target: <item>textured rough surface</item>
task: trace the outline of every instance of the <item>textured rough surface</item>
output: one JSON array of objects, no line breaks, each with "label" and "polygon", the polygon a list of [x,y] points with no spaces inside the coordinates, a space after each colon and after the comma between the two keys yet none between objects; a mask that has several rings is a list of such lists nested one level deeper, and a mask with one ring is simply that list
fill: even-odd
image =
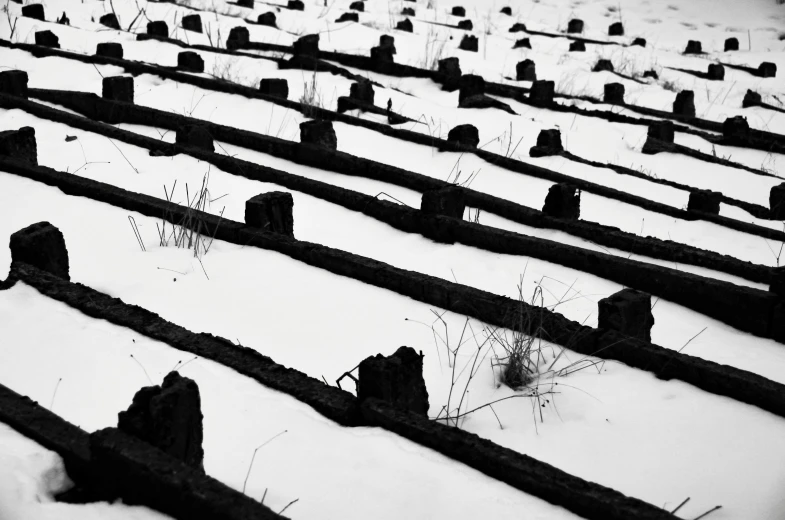
[{"label": "textured rough surface", "polygon": [[69,259],[63,235],[58,229],[48,222],[40,222],[29,226],[12,234],[10,238],[11,264],[25,263],[50,273],[65,280],[70,280],[69,269]]},{"label": "textured rough surface", "polygon": [[116,497],[131,505],[144,505],[180,520],[189,519],[244,520],[268,520],[285,518],[276,514],[256,500],[232,489],[204,473],[157,449],[120,429],[108,428],[90,434],[90,447],[93,457],[93,463],[103,495],[110,499]]},{"label": "textured rough surface", "polygon": [[651,329],[654,323],[654,318],[651,311],[651,295],[643,292],[627,288],[600,300],[598,304],[598,328],[615,330],[627,336],[651,343]]},{"label": "textured rough surface", "polygon": [[0,156],[5,156],[34,165],[38,165],[37,152],[37,144],[34,127],[23,127],[17,130],[0,131]]},{"label": "textured rough surface", "polygon": [[203,470],[204,451],[202,446],[203,434],[203,420],[200,394],[196,382],[173,371],[166,376],[160,386],[145,387],[137,392],[129,409],[118,414],[118,428],[126,433],[146,442],[193,468]]},{"label": "textured rough surface", "polygon": [[293,199],[290,192],[269,192],[254,196],[246,202],[245,211],[245,224],[269,232],[281,234],[294,238],[293,227]]},{"label": "textured rough surface", "polygon": [[423,364],[421,355],[410,347],[402,346],[393,355],[386,357],[380,354],[367,358],[360,363],[357,393],[360,404],[367,399],[377,399],[390,404],[399,409],[411,412],[415,414],[427,417],[429,407],[428,394],[422,373]]},{"label": "textured rough surface", "polygon": [[580,218],[580,191],[574,186],[563,183],[559,183],[551,186],[545,200],[542,212],[554,218],[576,220]]}]

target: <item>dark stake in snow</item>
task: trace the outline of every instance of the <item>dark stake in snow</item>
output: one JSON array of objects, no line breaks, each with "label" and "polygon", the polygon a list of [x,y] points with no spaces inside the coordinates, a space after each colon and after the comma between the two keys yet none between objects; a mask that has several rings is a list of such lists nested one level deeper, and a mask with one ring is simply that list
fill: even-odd
[{"label": "dark stake in snow", "polygon": [[651,343],[651,329],[654,323],[654,319],[651,309],[651,296],[643,292],[627,288],[598,301],[598,328],[614,330],[631,337]]},{"label": "dark stake in snow", "polygon": [[202,24],[201,19],[199,14],[194,14],[190,15],[183,16],[181,23],[183,29],[189,31],[198,33],[202,33]]},{"label": "dark stake in snow", "polygon": [[367,358],[360,363],[357,394],[358,400],[362,402],[370,398],[375,398],[387,402],[400,409],[409,411],[427,417],[429,407],[428,394],[422,373],[423,364],[421,355],[411,348],[406,346],[400,348],[392,355],[386,358],[380,354],[376,356]]},{"label": "dark stake in snow", "polygon": [[578,220],[580,216],[580,192],[575,186],[565,183],[558,183],[551,186],[545,200],[542,210],[545,214],[552,217],[561,219]]},{"label": "dark stake in snow", "polygon": [[20,263],[25,263],[64,279],[70,281],[69,268],[69,259],[63,235],[60,230],[48,222],[40,222],[29,226],[12,234],[10,240],[11,264]]},{"label": "dark stake in snow", "polygon": [[259,89],[261,93],[285,99],[287,100],[289,91],[287,79],[277,78],[265,78],[260,81],[260,85]]},{"label": "dark stake in snow", "polygon": [[331,122],[324,120],[313,120],[300,123],[300,142],[304,144],[310,144],[332,150],[337,150],[337,138]]},{"label": "dark stake in snow", "polygon": [[130,103],[134,103],[134,81],[133,77],[127,76],[111,76],[103,78],[102,83],[102,97],[105,99]]},{"label": "dark stake in snow", "polygon": [[175,142],[180,145],[197,148],[211,152],[215,152],[213,137],[205,127],[200,125],[191,125],[189,126],[184,126],[177,129]]},{"label": "dark stake in snow", "polygon": [[451,129],[448,134],[448,141],[472,147],[477,147],[479,143],[479,135],[478,130],[474,125],[468,124],[462,124],[464,125],[459,125]]},{"label": "dark stake in snow", "polygon": [[245,211],[245,223],[249,226],[261,229],[270,232],[285,235],[294,238],[293,229],[293,198],[290,192],[269,192],[254,196],[246,202]]},{"label": "dark stake in snow", "polygon": [[141,388],[136,394],[128,410],[118,413],[118,428],[126,433],[150,444],[192,467],[201,470],[203,466],[204,453],[202,445],[203,437],[203,420],[200,395],[196,382],[173,371],[164,378],[162,385]]},{"label": "dark stake in snow", "polygon": [[690,90],[685,90],[678,92],[673,104],[673,114],[690,118],[694,118],[696,114],[694,102],[694,92]]},{"label": "dark stake in snow", "polygon": [[691,212],[699,212],[717,215],[719,214],[722,193],[709,190],[695,190],[690,193],[689,197],[687,210]]},{"label": "dark stake in snow", "polygon": [[178,53],[178,63],[177,65],[179,69],[191,72],[199,73],[204,72],[204,62],[202,58],[198,53],[191,51],[186,51]]},{"label": "dark stake in snow", "polygon": [[560,130],[556,129],[544,129],[546,130],[541,130],[538,136],[536,145],[530,149],[530,157],[540,157],[557,155],[564,151],[561,142]]},{"label": "dark stake in snow", "polygon": [[112,42],[97,43],[95,55],[100,56],[108,57],[118,59],[123,59],[124,54],[122,45],[120,43]]},{"label": "dark stake in snow", "polygon": [[28,76],[27,72],[20,70],[8,70],[4,71],[0,71],[0,93],[26,98],[28,97]]}]

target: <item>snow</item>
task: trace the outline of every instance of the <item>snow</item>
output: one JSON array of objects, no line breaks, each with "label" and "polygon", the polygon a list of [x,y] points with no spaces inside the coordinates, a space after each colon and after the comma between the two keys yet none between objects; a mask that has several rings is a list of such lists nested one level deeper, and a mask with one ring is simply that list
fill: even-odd
[{"label": "snow", "polygon": [[[241,491],[253,449],[281,432],[256,458],[245,492],[278,510],[299,497],[286,513],[294,518],[521,518],[576,518],[562,510],[380,429],[339,427],[297,401],[217,365],[80,313],[21,284],[0,294],[0,327],[4,332],[0,382],[43,403],[53,402],[53,411],[90,432],[113,424],[139,388],[157,381],[180,362],[182,374],[198,381],[204,401],[206,472]],[[463,411],[518,393],[497,384],[484,324],[446,313],[444,326],[435,320],[429,305],[306,265],[276,253],[216,241],[199,264],[190,251],[158,246],[157,220],[74,196],[14,175],[0,174],[0,239],[32,223],[47,219],[65,233],[73,280],[141,306],[194,331],[218,334],[329,383],[366,357],[407,345],[424,352],[431,418],[450,402],[452,371],[443,337],[454,349],[466,323],[470,340],[458,350],[454,391],[463,397]],[[289,45],[301,34],[321,32],[321,49],[367,54],[382,33],[395,35],[396,61],[422,67],[440,57],[459,56],[463,71],[511,85],[516,62],[528,58],[536,61],[538,78],[554,80],[560,93],[600,97],[605,82],[623,82],[628,103],[668,111],[678,89],[694,89],[698,116],[721,122],[727,117],[744,114],[752,127],[785,134],[785,114],[740,106],[748,88],[777,105],[783,93],[781,77],[765,79],[727,68],[725,82],[706,81],[665,67],[703,70],[714,60],[753,66],[769,60],[785,71],[785,44],[780,39],[785,13],[773,0],[698,0],[587,2],[583,0],[367,2],[360,24],[333,24],[350,2],[307,0],[305,12],[276,11],[278,29],[247,24],[252,41]],[[548,373],[538,383],[546,403],[525,396],[502,401],[459,420],[460,427],[566,471],[671,510],[690,496],[678,516],[691,519],[721,503],[710,519],[784,519],[785,450],[783,418],[676,381],[660,381],[647,372],[542,345],[555,371],[584,368],[567,376]],[[565,149],[586,159],[623,165],[662,178],[767,206],[769,190],[782,180],[674,154],[641,155],[647,128],[534,108],[503,98],[520,115],[457,108],[457,92],[446,93],[429,80],[391,77],[354,69],[377,82],[376,101],[419,121],[402,127],[442,138],[457,123],[478,126],[482,148],[678,208],[687,205],[687,192],[556,157],[533,159],[527,156],[541,129],[560,128]],[[619,284],[550,262],[433,242],[308,195],[294,192],[294,236],[514,298],[521,282],[526,300],[541,285],[545,305],[575,320],[596,326],[597,301],[622,288]],[[242,222],[245,201],[260,192],[291,190],[230,175],[184,155],[157,159],[141,149],[32,116],[19,110],[0,111],[0,130],[35,126],[40,164],[160,198],[177,181],[176,202],[209,171],[210,211]],[[67,505],[53,502],[53,496],[70,485],[59,457],[0,424],[0,518],[164,518],[157,512],[115,504]],[[339,150],[444,180],[462,181],[475,172],[472,189],[540,209],[551,182],[504,170],[470,154],[443,153],[354,126],[335,123]],[[652,339],[658,345],[785,382],[785,350],[781,344],[746,334],[668,301],[655,300]],[[767,266],[778,266],[780,244],[703,221],[687,222],[583,191],[580,217],[635,233],[673,240]],[[267,102],[205,90],[146,74],[135,77],[136,103],[295,141],[304,115]],[[46,0],[47,19],[67,11],[71,28],[18,17],[14,40],[32,42],[34,30],[54,30],[63,49],[92,54],[100,41],[122,41],[126,59],[173,66],[182,47],[155,41],[135,41],[148,20],[140,17],[130,33],[105,29],[94,21],[111,9],[109,2]],[[337,97],[349,94],[348,78],[278,68],[271,60],[203,52],[206,74],[254,87],[265,77],[287,78],[291,99],[300,99],[308,82],[316,83],[321,105],[334,109]],[[31,87],[100,93],[101,76],[123,74],[123,70],[0,48],[2,66],[27,70]],[[210,36],[176,28],[189,7],[141,1],[150,20],[166,20],[174,37],[204,45],[225,40],[231,28],[274,8],[259,2],[252,11],[211,0],[189,0]],[[308,167],[219,142],[220,152],[371,195],[382,193],[419,208],[419,193],[389,184]],[[586,21],[585,38],[606,39],[609,23],[623,19],[627,36],[610,38],[623,44],[638,36],[648,39],[648,47],[588,46],[586,53],[569,53],[567,39],[531,36],[533,49],[509,49],[523,34],[506,32],[516,20],[538,31],[558,32],[575,16]],[[483,212],[480,223],[766,290],[766,286],[718,272],[609,250],[562,232],[529,227]],[[783,157],[761,151],[712,145],[697,136],[678,133],[677,143],[783,177]],[[478,54],[456,49],[464,32],[424,22],[455,23],[450,8],[464,5],[481,42]],[[590,69],[602,57],[628,75],[654,68],[661,78],[642,84]],[[722,204],[721,215],[781,230],[782,222],[757,220],[741,209]],[[135,1],[113,0],[124,29],[137,14]],[[390,30],[409,6],[415,7],[414,34]],[[124,129],[172,142],[172,131],[121,124]],[[688,39],[702,41],[706,57],[680,55]],[[576,101],[578,107],[636,115],[628,110]],[[129,228],[129,214],[138,226],[147,251],[142,253]],[[738,37],[742,51],[721,53],[725,37]],[[7,273],[11,252],[0,246],[0,273]],[[467,381],[476,353],[481,368]],[[11,2],[6,8],[16,17],[21,7]],[[9,38],[8,24],[0,24],[0,37]],[[513,17],[498,13],[509,3]]]}]

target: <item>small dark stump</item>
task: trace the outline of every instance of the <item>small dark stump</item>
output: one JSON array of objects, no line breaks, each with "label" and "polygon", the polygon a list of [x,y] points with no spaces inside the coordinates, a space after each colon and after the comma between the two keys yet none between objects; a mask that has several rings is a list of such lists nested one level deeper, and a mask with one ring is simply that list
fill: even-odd
[{"label": "small dark stump", "polygon": [[236,4],[240,7],[253,9],[255,4],[254,0],[236,0]]},{"label": "small dark stump", "polygon": [[63,25],[69,25],[70,27],[70,20],[67,16],[65,12],[63,12],[61,17],[57,19],[57,23]]},{"label": "small dark stump", "polygon": [[781,220],[785,220],[785,183],[784,183],[771,187],[769,198],[769,205],[772,219]]},{"label": "small dark stump", "polygon": [[147,34],[153,36],[164,38],[168,38],[169,34],[167,22],[163,21],[152,21],[147,23]]},{"label": "small dark stump", "polygon": [[288,86],[288,82],[286,79],[274,78],[266,78],[261,80],[259,89],[260,93],[285,99],[288,99],[288,95],[289,91]]},{"label": "small dark stump", "polygon": [[24,98],[28,98],[28,75],[25,71],[19,70],[7,70],[5,71],[0,71],[0,93],[1,93]]},{"label": "small dark stump", "polygon": [[244,48],[250,42],[250,36],[248,28],[241,26],[237,26],[232,28],[226,41],[226,48],[229,50],[235,50]]},{"label": "small dark stump", "polygon": [[582,33],[584,29],[584,22],[579,19],[573,19],[568,22],[567,33]]},{"label": "small dark stump", "polygon": [[413,25],[410,19],[406,18],[405,20],[401,21],[396,24],[396,29],[399,30],[412,33],[413,31]]},{"label": "small dark stump", "polygon": [[504,14],[510,16],[512,15],[512,11],[511,7],[507,6],[505,7],[503,7],[500,11],[501,14]]},{"label": "small dark stump", "polygon": [[643,77],[645,78],[649,78],[658,79],[658,74],[653,70],[648,70],[643,73]]},{"label": "small dark stump", "polygon": [[204,455],[202,443],[203,439],[203,416],[201,410],[201,399],[197,384],[192,380],[181,376],[173,371],[166,376],[161,386],[144,387],[136,393],[128,410],[118,413],[118,428],[126,433],[152,445],[192,467],[202,470]]},{"label": "small dark stump", "polygon": [[443,90],[449,91],[453,91],[459,88],[462,73],[459,62],[459,58],[454,57],[438,60],[438,72],[441,77],[442,85]]},{"label": "small dark stump", "polygon": [[769,292],[773,293],[781,297],[785,297],[785,266],[781,266],[772,269],[772,275],[769,290]]},{"label": "small dark stump", "polygon": [[651,298],[650,294],[627,288],[600,300],[598,304],[598,328],[618,331],[623,334],[647,342],[651,342],[651,329],[654,323],[654,319],[651,309]]},{"label": "small dark stump", "polygon": [[377,46],[371,48],[370,58],[372,62],[377,66],[394,62],[393,49]]},{"label": "small dark stump", "polygon": [[608,32],[609,36],[623,36],[624,34],[624,28],[622,23],[620,22],[615,22],[609,26]]},{"label": "small dark stump", "polygon": [[513,33],[518,32],[526,32],[527,30],[526,25],[523,23],[517,22],[513,24],[513,25],[509,30],[509,32]]},{"label": "small dark stump", "polygon": [[777,68],[775,63],[768,62],[764,62],[759,65],[758,72],[758,76],[765,78],[771,78],[776,77]]},{"label": "small dark stump", "polygon": [[413,349],[409,347],[401,347],[391,356],[385,357],[380,354],[376,356],[367,358],[360,363],[357,390],[357,397],[360,402],[370,398],[376,398],[391,404],[396,407],[426,417],[429,409],[428,394],[422,373],[423,367],[422,357]]},{"label": "small dark stump", "polygon": [[300,142],[304,144],[309,144],[332,150],[337,150],[337,138],[331,122],[324,120],[313,120],[300,123]]},{"label": "small dark stump", "polygon": [[24,5],[21,10],[23,17],[35,19],[41,21],[46,21],[45,18],[44,6],[41,4],[31,4],[27,5]]},{"label": "small dark stump", "polygon": [[473,24],[471,20],[467,19],[466,20],[462,20],[457,23],[457,28],[470,31],[473,29]]},{"label": "small dark stump", "polygon": [[68,253],[63,235],[60,230],[48,222],[39,222],[16,232],[11,235],[10,240],[11,264],[20,263],[25,263],[64,279],[70,281]]},{"label": "small dark stump", "polygon": [[700,41],[693,40],[689,40],[685,49],[684,54],[702,54],[702,46]]},{"label": "small dark stump", "polygon": [[523,39],[518,39],[515,43],[513,47],[513,49],[518,48],[525,48],[532,49],[530,41],[530,38],[521,38]]},{"label": "small dark stump", "polygon": [[582,41],[572,41],[569,46],[569,51],[572,52],[585,52],[586,50],[585,43]]},{"label": "small dark stump", "polygon": [[575,186],[565,183],[558,183],[551,186],[547,195],[545,201],[542,211],[548,216],[561,219],[576,220],[580,218],[580,192]]},{"label": "small dark stump", "polygon": [[209,132],[205,127],[198,125],[189,125],[178,128],[176,132],[176,144],[191,147],[193,147],[213,152],[215,151],[213,140],[213,138]]},{"label": "small dark stump", "polygon": [[340,17],[335,20],[335,23],[352,22],[359,22],[359,14],[356,12],[343,12]]},{"label": "small dark stump", "polygon": [[550,80],[538,80],[533,83],[529,93],[529,103],[539,106],[548,106],[554,103],[555,86],[555,82]]},{"label": "small dark stump", "polygon": [[563,150],[560,133],[559,129],[549,129],[545,130],[541,130],[538,136],[536,145],[530,149],[530,157],[542,157],[556,155],[560,154]]},{"label": "small dark stump", "polygon": [[290,192],[268,192],[253,197],[246,202],[245,213],[245,221],[246,225],[266,231],[284,235],[294,238],[293,229],[293,198]]},{"label": "small dark stump", "polygon": [[676,94],[676,98],[673,104],[673,112],[674,114],[691,118],[695,117],[694,92],[689,90],[684,90]]},{"label": "small dark stump", "polygon": [[520,62],[516,65],[516,79],[519,81],[537,81],[535,64],[531,59],[527,59]]},{"label": "small dark stump", "polygon": [[459,82],[459,107],[467,98],[485,94],[485,82],[482,76],[469,74],[465,75],[462,75]]},{"label": "small dark stump", "polygon": [[187,15],[182,18],[181,24],[183,29],[189,31],[198,33],[202,33],[202,24],[201,19],[199,14],[193,14],[191,15]]},{"label": "small dark stump", "polygon": [[647,43],[646,39],[638,37],[633,40],[631,46],[635,46],[646,47]]},{"label": "small dark stump", "polygon": [[734,116],[726,119],[723,123],[723,137],[728,138],[746,140],[750,137],[750,128],[746,118],[742,116]]},{"label": "small dark stump", "polygon": [[349,9],[355,11],[364,12],[364,2],[362,1],[355,1],[350,4]]},{"label": "small dark stump", "polygon": [[664,151],[670,150],[674,142],[674,125],[672,121],[662,121],[651,124],[648,128],[647,135],[647,139],[642,149],[642,153],[652,155]]},{"label": "small dark stump", "polygon": [[709,64],[708,67],[707,78],[710,80],[724,80],[725,74],[725,70],[723,64]]},{"label": "small dark stump", "polygon": [[202,58],[198,53],[191,51],[185,51],[178,54],[178,68],[187,71],[199,73],[204,72],[204,62]]},{"label": "small dark stump", "polygon": [[465,209],[465,194],[463,188],[454,185],[441,188],[424,191],[421,201],[421,211],[426,214],[433,215],[439,215],[462,220]]},{"label": "small dark stump", "polygon": [[753,91],[748,89],[743,99],[742,107],[746,108],[760,105],[762,103],[762,99],[761,95]]},{"label": "small dark stump", "polygon": [[410,7],[404,7],[401,13],[404,16],[416,16],[416,13],[414,9]]},{"label": "small dark stump", "polygon": [[690,193],[689,197],[687,210],[691,212],[700,212],[718,215],[719,213],[722,193],[709,190],[695,190]]},{"label": "small dark stump", "polygon": [[272,12],[267,12],[258,16],[257,21],[258,24],[275,28],[277,28],[277,23],[276,14]]},{"label": "small dark stump", "polygon": [[117,18],[114,13],[109,13],[100,17],[99,22],[100,24],[115,30],[120,30],[120,26]]},{"label": "small dark stump", "polygon": [[739,42],[737,38],[733,37],[732,38],[728,38],[725,40],[724,47],[724,51],[728,52],[729,51],[738,51],[739,49]]},{"label": "small dark stump", "polygon": [[452,9],[451,14],[454,16],[461,17],[465,17],[466,13],[465,8],[464,8],[460,6],[454,6]]},{"label": "small dark stump", "polygon": [[23,127],[17,130],[0,131],[0,156],[3,156],[33,165],[37,165],[37,145],[34,128],[30,127]]},{"label": "small dark stump", "polygon": [[392,55],[397,53],[395,46],[395,40],[393,36],[389,35],[381,35],[379,42],[379,47],[386,49],[391,49]]},{"label": "small dark stump", "polygon": [[114,76],[102,78],[102,98],[109,100],[118,101],[130,103],[134,103],[134,81],[133,77],[127,76]]},{"label": "small dark stump", "polygon": [[375,98],[375,93],[372,82],[364,79],[354,83],[350,87],[350,98],[373,105]]},{"label": "small dark stump", "polygon": [[608,104],[619,104],[623,105],[624,103],[625,88],[623,84],[619,83],[610,83],[604,85],[604,102]]},{"label": "small dark stump", "polygon": [[464,35],[459,45],[459,48],[466,51],[478,52],[478,37],[471,35]]},{"label": "small dark stump", "polygon": [[122,45],[120,43],[112,42],[106,42],[97,44],[95,56],[101,56],[108,57],[118,59],[123,59],[124,54]]},{"label": "small dark stump", "polygon": [[35,43],[36,45],[54,48],[60,48],[59,39],[53,32],[49,30],[43,31],[37,31],[35,34]]},{"label": "small dark stump", "polygon": [[464,125],[459,125],[453,128],[449,131],[447,141],[476,148],[479,143],[479,135],[478,130],[474,125],[468,124],[462,124]]},{"label": "small dark stump", "polygon": [[305,3],[300,0],[289,0],[287,6],[287,8],[291,10],[295,10],[304,11],[305,5],[303,4]]},{"label": "small dark stump", "polygon": [[593,69],[592,68],[593,72],[597,72],[604,71],[613,72],[614,68],[612,62],[606,59],[600,59],[595,65]]},{"label": "small dark stump", "polygon": [[310,34],[301,37],[293,43],[293,53],[296,55],[310,56],[317,57],[319,50],[319,40],[320,38],[318,34]]}]

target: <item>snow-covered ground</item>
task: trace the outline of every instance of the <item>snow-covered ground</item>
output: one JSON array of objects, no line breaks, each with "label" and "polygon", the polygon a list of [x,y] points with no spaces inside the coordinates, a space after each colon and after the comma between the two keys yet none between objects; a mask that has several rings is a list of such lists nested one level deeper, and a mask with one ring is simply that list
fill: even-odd
[{"label": "snow-covered ground", "polygon": [[[0,172],[0,237],[45,219],[64,231],[74,280],[141,306],[193,331],[218,334],[317,378],[331,381],[366,357],[408,345],[425,353],[424,375],[434,418],[444,406],[465,411],[508,396],[521,395],[464,417],[458,426],[577,475],[670,510],[691,496],[677,516],[691,519],[719,504],[709,519],[784,519],[785,420],[759,409],[616,363],[600,363],[548,344],[541,347],[553,369],[537,382],[545,403],[498,385],[485,325],[449,313],[438,323],[428,305],[306,265],[276,253],[216,241],[199,264],[192,251],[158,246],[157,219],[131,213],[147,249],[141,252],[130,228],[128,212]],[[458,56],[464,72],[511,85],[517,61],[534,59],[539,79],[553,79],[559,93],[601,97],[604,83],[623,82],[629,103],[669,111],[677,90],[694,89],[698,117],[719,121],[744,114],[752,127],[785,134],[785,113],[740,106],[748,88],[781,107],[785,56],[785,7],[772,0],[617,1],[547,0],[367,1],[359,23],[332,23],[349,6],[349,0],[306,0],[305,12],[278,10],[260,1],[250,10],[215,0],[190,0],[187,5],[113,0],[123,29],[145,8],[130,32],[110,30],[96,23],[112,2],[45,0],[48,21],[67,11],[71,27],[19,17],[20,6],[9,1],[0,15],[0,37],[30,43],[36,30],[55,31],[63,49],[92,54],[98,42],[121,41],[127,59],[172,66],[183,48],[168,43],[134,40],[149,20],[167,20],[171,36],[192,44],[223,44],[232,26],[246,25],[253,41],[288,45],[305,33],[320,32],[322,49],[367,54],[383,33],[396,36],[396,62],[429,68],[439,57]],[[479,517],[576,518],[572,515],[383,430],[338,427],[298,401],[268,389],[213,362],[196,359],[181,370],[200,385],[204,409],[206,472],[241,491],[254,448],[284,430],[254,464],[245,491],[277,510],[299,498],[285,513],[293,518],[354,517],[394,518]],[[687,205],[687,192],[556,157],[533,159],[527,155],[541,129],[560,128],[565,149],[586,159],[622,165],[659,177],[765,206],[777,179],[673,154],[641,155],[647,128],[538,109],[504,99],[517,113],[457,109],[457,92],[446,93],[429,80],[391,77],[354,70],[377,81],[376,105],[391,100],[396,111],[419,121],[402,127],[442,137],[456,124],[475,124],[485,149],[679,208]],[[0,294],[0,383],[32,397],[88,431],[112,425],[140,387],[158,381],[188,354],[79,313],[20,284]],[[513,298],[520,282],[527,301],[537,285],[543,288],[544,304],[570,318],[596,326],[597,301],[622,288],[614,282],[538,259],[494,254],[461,245],[438,244],[313,197],[293,191],[295,236]],[[187,156],[154,159],[141,149],[13,110],[1,110],[0,131],[32,125],[37,131],[39,163],[159,198],[177,182],[176,202],[209,171],[210,211],[242,222],[245,201],[260,192],[291,190],[230,175]],[[53,503],[53,496],[70,485],[59,458],[0,423],[0,518],[164,518],[146,509],[104,504],[77,506]],[[461,182],[474,173],[471,188],[539,209],[552,183],[498,168],[472,155],[440,152],[354,126],[335,123],[339,150],[445,180]],[[658,299],[654,307],[654,343],[785,383],[785,346],[755,337],[672,303]],[[136,103],[295,141],[304,115],[270,103],[206,90],[149,75],[135,77]],[[581,218],[771,266],[779,265],[781,244],[702,221],[687,222],[583,192]],[[348,78],[279,69],[270,60],[202,52],[206,74],[255,87],[265,77],[287,78],[291,100],[316,87],[318,103],[334,110],[338,97],[349,94]],[[123,74],[122,70],[0,48],[1,67],[27,70],[31,87],[101,92],[101,76]],[[220,152],[371,195],[385,193],[415,208],[421,195],[393,185],[307,167],[220,142]],[[510,49],[526,33],[508,33],[514,21],[541,32],[561,32],[572,17],[585,20],[584,37],[628,43],[635,37],[647,38],[647,48],[588,45],[586,53],[570,53],[565,39],[530,35],[533,49]],[[680,144],[785,177],[783,157],[761,151],[716,146],[692,135],[676,134]],[[725,81],[707,81],[665,67],[704,71],[714,60],[754,66],[765,60],[778,64],[780,77],[765,79],[727,68]],[[527,227],[483,212],[483,224],[627,257],[629,252],[605,249],[562,232]],[[464,5],[481,44],[478,54],[457,49],[463,31],[425,22],[456,23],[451,6]],[[617,71],[634,76],[653,68],[661,77],[643,84],[590,70],[599,58],[611,59]],[[636,259],[766,290],[765,286],[722,273],[632,255]],[[722,205],[722,215],[782,230],[782,222],[757,220],[738,208]],[[205,35],[181,30],[179,20],[201,8]],[[404,6],[416,9],[413,34],[392,30]],[[468,342],[457,351],[455,385],[445,341],[454,349],[466,324]],[[275,9],[279,30],[243,22]],[[121,124],[126,129],[172,142],[175,135],[152,128]],[[687,40],[701,40],[706,56],[682,56]],[[627,36],[607,38],[607,26],[621,19]],[[7,273],[11,252],[0,247],[0,278]],[[721,52],[726,37],[739,38],[740,52]],[[575,104],[595,111],[620,109],[581,101]],[[512,6],[513,17],[498,13],[504,5]],[[480,367],[468,382],[474,359]]]}]

